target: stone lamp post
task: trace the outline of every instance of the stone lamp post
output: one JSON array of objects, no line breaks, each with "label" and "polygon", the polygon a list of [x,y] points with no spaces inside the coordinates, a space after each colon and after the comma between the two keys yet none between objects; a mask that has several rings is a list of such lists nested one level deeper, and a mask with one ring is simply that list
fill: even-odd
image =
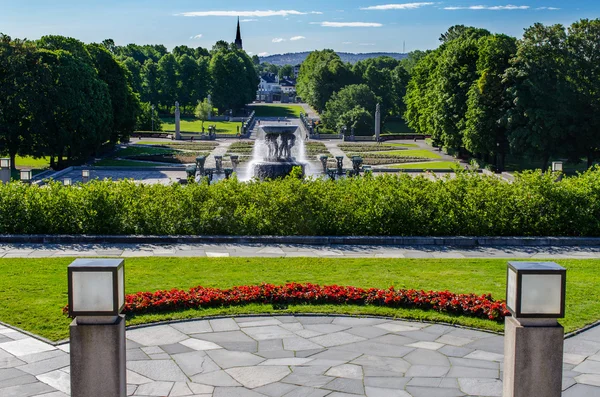
[{"label": "stone lamp post", "polygon": [[507,276],[507,307],[513,316],[505,319],[505,348],[503,397],[529,397],[534,396],[561,397],[562,382],[564,329],[556,320],[564,317],[565,307],[566,269],[553,262],[509,262]]},{"label": "stone lamp post", "polygon": [[74,318],[70,328],[71,397],[103,397],[107,396],[126,397],[126,356],[125,317],[121,313],[125,305],[124,278],[124,261],[120,259],[77,259],[68,266],[68,283],[69,315]]},{"label": "stone lamp post", "polygon": [[9,158],[1,158],[0,161],[0,182],[5,183],[9,183],[11,179],[11,162]]},{"label": "stone lamp post", "polygon": [[21,182],[26,183],[30,183],[32,178],[32,171],[30,170],[21,170],[20,173],[20,178]]},{"label": "stone lamp post", "polygon": [[85,169],[83,170],[82,171],[82,183],[84,183],[84,184],[88,182],[90,177],[90,170]]},{"label": "stone lamp post", "polygon": [[324,175],[325,174],[327,174],[327,168],[328,156],[326,155],[322,155],[318,157],[322,165]]},{"label": "stone lamp post", "polygon": [[71,186],[72,184],[72,179],[70,178],[64,178],[63,181],[64,186]]}]

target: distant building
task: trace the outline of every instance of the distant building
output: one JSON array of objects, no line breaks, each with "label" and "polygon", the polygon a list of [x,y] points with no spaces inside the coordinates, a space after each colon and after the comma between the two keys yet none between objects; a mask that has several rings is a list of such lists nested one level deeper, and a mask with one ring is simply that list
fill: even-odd
[{"label": "distant building", "polygon": [[296,91],[296,80],[291,78],[286,77],[286,78],[280,80],[279,83],[282,92],[291,95],[295,95]]},{"label": "distant building", "polygon": [[299,74],[301,65],[299,64],[297,65],[295,65],[293,70],[294,76],[294,77],[297,81]]},{"label": "distant building", "polygon": [[243,44],[241,36],[241,32],[240,23],[239,17],[238,16],[237,30],[235,42],[236,47],[241,50],[243,50]]},{"label": "distant building", "polygon": [[260,76],[260,81],[257,93],[257,101],[262,101],[270,103],[276,101],[281,101],[282,89],[279,83],[279,78],[277,74],[273,73],[265,73]]}]

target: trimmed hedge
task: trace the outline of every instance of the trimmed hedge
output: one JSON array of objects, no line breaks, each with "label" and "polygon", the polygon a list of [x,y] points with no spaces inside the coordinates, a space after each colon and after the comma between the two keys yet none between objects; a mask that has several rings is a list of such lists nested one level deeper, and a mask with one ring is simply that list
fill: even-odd
[{"label": "trimmed hedge", "polygon": [[57,182],[41,187],[16,182],[0,186],[0,234],[212,235],[288,235],[441,236],[454,235],[477,236],[600,236],[600,168],[575,177],[567,177],[556,183],[556,174],[531,172],[518,175],[512,184],[491,176],[462,172],[456,175],[432,180],[424,176],[394,175],[345,179],[334,182],[322,179],[304,181],[292,178],[274,181],[242,183],[233,178],[209,186],[205,183],[186,185],[145,185],[132,182],[93,181],[85,185],[64,186]]}]

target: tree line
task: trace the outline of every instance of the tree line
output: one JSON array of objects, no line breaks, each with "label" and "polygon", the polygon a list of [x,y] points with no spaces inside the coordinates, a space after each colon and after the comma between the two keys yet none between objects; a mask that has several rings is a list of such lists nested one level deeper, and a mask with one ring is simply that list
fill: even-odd
[{"label": "tree line", "polygon": [[466,151],[503,169],[507,154],[519,154],[543,160],[543,169],[547,169],[550,157],[558,157],[578,162],[585,157],[589,168],[600,154],[600,26],[600,20],[583,19],[569,26],[536,24],[526,29],[521,40],[501,34],[492,34],[486,30],[462,26],[454,26],[439,39],[443,42],[438,49],[428,52],[414,67],[405,98],[407,109],[405,116],[409,126],[421,133],[428,134],[439,144],[458,151]]},{"label": "tree line", "polygon": [[183,45],[175,47],[170,53],[163,45],[136,45],[116,46],[112,40],[105,40],[103,44],[128,70],[131,76],[131,83],[134,91],[139,93],[142,102],[155,104],[162,112],[171,112],[175,102],[179,102],[183,112],[192,114],[197,104],[210,94],[213,106],[221,113],[230,110],[238,110],[254,100],[259,81],[253,61],[245,52],[224,41],[217,42],[210,51],[201,47],[193,48]]},{"label": "tree line", "polygon": [[80,163],[99,152],[104,144],[126,141],[134,130],[141,130],[160,129],[159,111],[171,114],[176,101],[180,102],[182,111],[192,115],[198,104],[212,94],[212,105],[220,112],[240,109],[254,99],[259,80],[251,58],[244,52],[223,41],[217,42],[211,50],[178,46],[170,52],[162,45],[139,45],[116,46],[112,40],[106,40],[101,43],[86,44],[76,39],[60,36],[45,36],[36,41],[15,39],[0,33],[0,154],[9,155],[14,169],[16,155],[39,157],[49,156],[52,168],[62,168],[69,164]]},{"label": "tree line", "polygon": [[380,103],[383,116],[402,115],[405,109],[403,99],[410,76],[409,72],[412,60],[416,53],[407,59],[399,61],[393,58],[384,56],[360,61],[353,65],[346,63],[332,50],[313,51],[301,65],[297,86],[297,92],[303,99],[320,113],[325,128],[336,131],[343,127],[354,128],[357,134],[368,134],[373,132],[376,103]]}]

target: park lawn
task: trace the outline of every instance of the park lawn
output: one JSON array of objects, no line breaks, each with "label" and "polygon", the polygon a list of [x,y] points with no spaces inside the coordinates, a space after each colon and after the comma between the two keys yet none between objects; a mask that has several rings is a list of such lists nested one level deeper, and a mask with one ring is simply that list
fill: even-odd
[{"label": "park lawn", "polygon": [[[241,128],[242,122],[213,121],[205,121],[204,123],[205,133],[208,133],[208,126],[215,125],[217,134],[229,134],[234,135],[238,133],[237,127]],[[180,126],[182,134],[184,132],[202,133],[202,121],[195,118],[182,118]],[[163,125],[163,131],[175,131],[175,123],[174,118],[161,118]]]},{"label": "park lawn", "polygon": [[152,147],[142,146],[129,146],[119,150],[115,153],[114,157],[142,156],[147,155],[157,155],[172,154],[177,152],[176,150],[169,148]]},{"label": "park lawn", "polygon": [[374,155],[380,157],[387,157],[385,156],[394,157],[405,157],[420,158],[435,159],[439,159],[442,157],[438,154],[425,149],[416,149],[414,150],[396,150],[380,152],[362,152],[358,155],[366,156],[370,155]]},{"label": "park lawn", "polygon": [[[187,288],[199,285],[222,288],[243,285],[257,285],[261,283],[283,284],[289,282],[348,285],[360,287],[421,289],[426,290],[447,290],[457,293],[491,293],[495,299],[505,299],[506,259],[466,259],[294,258],[184,258],[126,258],[126,293]],[[61,313],[67,302],[67,267],[73,258],[0,258],[0,287],[3,303],[0,307],[0,321],[53,340],[67,339],[70,320]],[[275,310],[269,305],[250,305],[241,307],[187,310],[164,314],[148,314],[128,318],[128,324],[140,324],[162,320],[203,317],[208,315],[275,312],[279,314],[298,312],[310,312],[370,314],[452,323],[498,331],[503,329],[502,324],[487,320],[414,309],[395,309],[365,306],[303,305],[291,306],[286,310]],[[560,321],[568,333],[600,319],[600,300],[595,298],[600,287],[600,274],[597,270],[600,260],[556,260],[568,269],[566,318]]]},{"label": "park lawn", "polygon": [[166,166],[165,164],[161,164],[154,162],[147,162],[127,160],[117,159],[104,159],[95,163],[94,166],[113,167],[157,167]]},{"label": "park lawn", "polygon": [[28,156],[16,156],[15,163],[17,169],[25,168],[29,168],[44,169],[49,167],[50,161],[49,157],[35,158]]},{"label": "park lawn", "polygon": [[256,112],[255,116],[260,118],[269,117],[300,118],[300,113],[304,113],[303,107],[299,105],[281,104],[273,104],[271,105],[256,105],[249,108]]},{"label": "park lawn", "polygon": [[429,162],[425,163],[414,163],[395,165],[390,166],[389,168],[402,169],[415,169],[436,170],[448,170],[452,169],[457,166],[460,166],[460,164],[456,162]]}]

